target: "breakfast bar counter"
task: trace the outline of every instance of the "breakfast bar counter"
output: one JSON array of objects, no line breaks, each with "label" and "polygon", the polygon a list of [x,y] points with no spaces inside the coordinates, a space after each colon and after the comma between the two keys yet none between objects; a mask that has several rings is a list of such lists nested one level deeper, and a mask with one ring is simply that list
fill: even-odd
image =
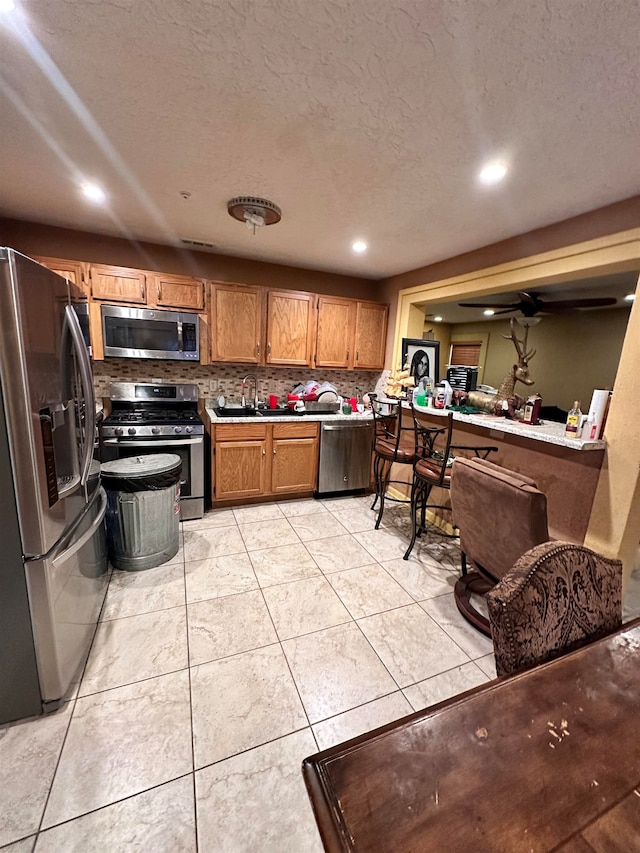
[{"label": "breakfast bar counter", "polygon": [[[565,438],[564,425],[551,422],[532,426],[494,416],[480,414],[468,415],[453,411],[454,426],[453,445],[495,445],[498,449],[488,457],[493,462],[512,471],[529,476],[547,497],[547,510],[550,536],[581,544],[584,540],[606,448],[606,441],[585,441]],[[426,408],[418,410],[420,419],[441,427],[448,410]],[[403,425],[407,426],[411,421],[411,408],[403,406]]]}]

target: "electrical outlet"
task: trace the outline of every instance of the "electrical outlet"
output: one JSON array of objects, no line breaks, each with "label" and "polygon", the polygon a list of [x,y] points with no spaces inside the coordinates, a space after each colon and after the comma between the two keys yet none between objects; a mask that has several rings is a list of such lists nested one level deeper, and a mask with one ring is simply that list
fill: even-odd
[{"label": "electrical outlet", "polygon": [[218,389],[218,380],[216,379],[212,379],[209,384],[210,392],[212,395],[217,393]]}]

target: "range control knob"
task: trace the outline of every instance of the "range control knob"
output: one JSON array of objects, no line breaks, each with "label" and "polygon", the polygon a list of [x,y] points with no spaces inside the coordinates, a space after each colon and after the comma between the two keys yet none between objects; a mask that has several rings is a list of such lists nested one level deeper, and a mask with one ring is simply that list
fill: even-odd
[{"label": "range control knob", "polygon": [[129,427],[127,431],[129,435],[133,435],[132,436],[136,434],[136,428],[132,427]]},{"label": "range control knob", "polygon": [[154,426],[151,430],[152,434],[156,435],[160,434],[160,429],[158,426]]},{"label": "range control knob", "polygon": [[178,434],[182,432],[182,427],[180,426],[175,426],[174,428],[174,432]]},{"label": "range control knob", "polygon": [[116,436],[121,436],[124,434],[124,430],[120,427],[116,427],[114,431]]},{"label": "range control knob", "polygon": [[193,428],[192,426],[188,426],[184,429],[187,434],[191,434],[193,432]]}]

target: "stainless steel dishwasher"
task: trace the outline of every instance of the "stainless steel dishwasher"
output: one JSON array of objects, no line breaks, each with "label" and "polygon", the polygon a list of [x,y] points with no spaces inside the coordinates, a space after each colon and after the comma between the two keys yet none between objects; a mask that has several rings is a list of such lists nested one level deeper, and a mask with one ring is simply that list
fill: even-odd
[{"label": "stainless steel dishwasher", "polygon": [[372,421],[343,422],[323,422],[321,426],[319,467],[318,494],[365,489],[370,485],[371,470]]}]

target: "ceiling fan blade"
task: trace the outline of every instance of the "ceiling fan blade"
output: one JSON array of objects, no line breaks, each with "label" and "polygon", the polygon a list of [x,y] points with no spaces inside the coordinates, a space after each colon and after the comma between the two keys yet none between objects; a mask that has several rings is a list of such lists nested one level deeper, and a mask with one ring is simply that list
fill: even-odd
[{"label": "ceiling fan blade", "polygon": [[508,310],[512,310],[518,307],[517,303],[511,304],[508,306],[504,304],[488,303],[458,303],[458,307],[485,308],[504,308]]},{"label": "ceiling fan blade", "polygon": [[603,307],[615,305],[618,299],[611,297],[602,297],[600,298],[590,298],[563,300],[547,302],[542,302],[543,310],[554,311],[560,311],[566,309],[572,309],[592,307]]},{"label": "ceiling fan blade", "polygon": [[493,316],[498,316],[502,314],[510,313],[517,310],[519,306],[516,305],[516,306],[505,308],[501,309],[503,310],[495,311]]},{"label": "ceiling fan blade", "polygon": [[518,292],[518,296],[521,302],[536,306],[540,304],[541,301],[537,294],[533,293],[525,292]]}]

